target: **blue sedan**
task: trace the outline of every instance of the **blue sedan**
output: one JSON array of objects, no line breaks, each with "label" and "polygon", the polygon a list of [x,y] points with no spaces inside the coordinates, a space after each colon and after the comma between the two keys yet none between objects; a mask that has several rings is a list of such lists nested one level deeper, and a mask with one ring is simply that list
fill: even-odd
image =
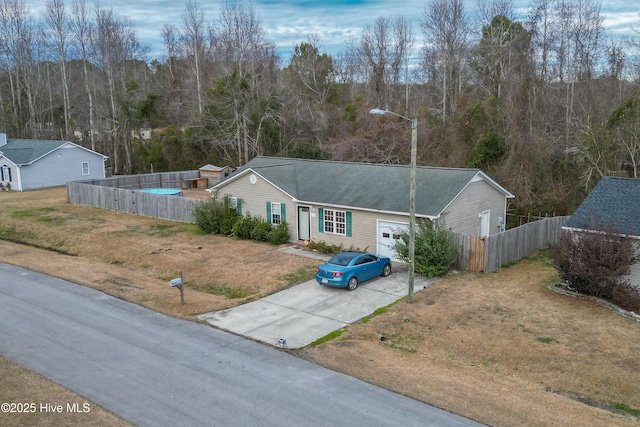
[{"label": "blue sedan", "polygon": [[326,263],[319,266],[316,272],[316,279],[319,284],[333,287],[344,288],[350,291],[354,290],[360,282],[379,276],[385,277],[391,274],[391,262],[390,258],[363,252],[346,251],[338,254],[334,256]]}]

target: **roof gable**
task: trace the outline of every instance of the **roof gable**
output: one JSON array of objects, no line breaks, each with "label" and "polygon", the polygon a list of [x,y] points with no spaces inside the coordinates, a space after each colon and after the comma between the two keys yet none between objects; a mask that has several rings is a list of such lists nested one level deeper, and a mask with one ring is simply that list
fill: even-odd
[{"label": "roof gable", "polygon": [[640,237],[640,179],[613,177],[603,177],[593,189],[563,227],[586,230],[603,231],[612,226],[622,233]]},{"label": "roof gable", "polygon": [[19,139],[7,139],[7,143],[0,147],[0,153],[16,165],[25,165],[30,164],[48,154],[68,144],[106,158],[106,156],[93,151],[68,141],[54,140],[41,140]]},{"label": "roof gable", "polygon": [[[406,166],[382,164],[327,161],[265,157],[256,157],[214,188],[221,187],[251,170],[297,200],[307,202],[337,206],[346,206],[364,209],[391,212],[407,212],[409,205],[410,168]],[[438,217],[471,181],[480,176],[501,192],[507,197],[514,197],[477,169],[440,168],[419,166],[416,171],[416,213],[423,216]]]}]

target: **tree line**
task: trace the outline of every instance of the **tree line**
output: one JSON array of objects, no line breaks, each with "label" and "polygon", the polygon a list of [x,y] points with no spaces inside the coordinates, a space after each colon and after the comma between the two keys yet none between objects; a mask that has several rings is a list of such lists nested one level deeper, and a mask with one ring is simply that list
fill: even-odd
[{"label": "tree line", "polygon": [[[24,0],[0,0],[0,126],[10,138],[65,139],[108,155],[114,175],[197,168],[207,163],[240,166],[259,154],[350,161],[409,164],[411,126],[392,116],[371,116],[369,109],[380,108],[418,119],[418,164],[435,166],[481,168],[517,196],[512,208],[570,214],[602,175],[640,177],[640,117],[638,39],[614,40],[604,32],[599,0],[532,0],[524,18],[518,19],[511,0],[480,0],[477,15],[467,13],[464,0],[429,0],[422,11],[419,28],[414,28],[405,17],[381,17],[363,26],[362,34],[333,56],[321,51],[321,36],[310,33],[284,62],[250,2],[224,2],[210,22],[196,0],[188,0],[181,17],[162,27],[164,58],[148,60],[149,47],[140,42],[132,22],[112,9],[80,0],[48,0],[40,17],[32,17]],[[145,129],[152,129],[152,138],[142,138]]]}]

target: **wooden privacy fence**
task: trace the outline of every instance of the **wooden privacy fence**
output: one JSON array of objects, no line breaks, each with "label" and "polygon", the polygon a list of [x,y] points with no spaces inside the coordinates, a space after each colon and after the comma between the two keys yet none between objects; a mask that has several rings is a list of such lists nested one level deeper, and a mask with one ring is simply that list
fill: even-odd
[{"label": "wooden privacy fence", "polygon": [[[142,188],[182,188],[177,185],[188,179],[184,172],[153,174],[136,176],[111,178],[100,180],[77,181],[67,183],[67,196],[70,203],[128,213],[181,222],[194,223],[193,208],[203,200],[170,195],[155,194],[137,191]],[[114,185],[115,181],[129,188],[120,188]]]},{"label": "wooden privacy fence", "polygon": [[460,248],[456,267],[463,270],[491,272],[506,264],[521,259],[558,241],[562,225],[568,220],[569,216],[559,216],[528,223],[501,233],[485,237],[455,234],[455,244]]},{"label": "wooden privacy fence", "polygon": [[96,179],[81,181],[76,181],[82,183],[87,183],[100,186],[109,187],[114,187],[126,189],[161,188],[178,188],[183,189],[190,188],[190,182],[194,179],[200,178],[200,171],[195,170],[189,171],[167,172],[135,175],[125,175],[100,179]]}]

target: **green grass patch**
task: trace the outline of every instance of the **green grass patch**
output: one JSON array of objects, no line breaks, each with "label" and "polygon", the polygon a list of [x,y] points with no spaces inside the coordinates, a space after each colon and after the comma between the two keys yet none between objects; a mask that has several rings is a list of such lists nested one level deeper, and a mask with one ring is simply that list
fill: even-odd
[{"label": "green grass patch", "polygon": [[18,230],[14,226],[6,227],[0,227],[0,239],[5,240],[16,243],[27,243],[33,237],[30,233]]},{"label": "green grass patch", "polygon": [[388,338],[381,339],[382,343],[388,347],[397,350],[407,353],[412,354],[417,353],[417,350],[414,344],[417,344],[423,340],[417,336],[413,336],[410,334],[398,334]]},{"label": "green grass patch", "polygon": [[47,207],[42,207],[44,208],[22,209],[14,210],[10,215],[10,217],[15,218],[19,218],[40,217],[41,215],[57,211],[55,208]]},{"label": "green grass patch", "polygon": [[374,311],[371,315],[365,317],[360,321],[363,323],[368,323],[375,317],[382,314],[386,313],[389,309],[395,302],[384,307],[379,308]]},{"label": "green grass patch", "polygon": [[543,343],[548,344],[554,343],[559,344],[559,342],[557,339],[546,337],[538,337],[537,336],[536,341]]},{"label": "green grass patch", "polygon": [[37,218],[37,221],[40,222],[47,224],[51,226],[61,226],[67,223],[67,218],[62,217],[58,216],[41,216]]},{"label": "green grass patch", "polygon": [[278,276],[278,279],[286,282],[288,287],[293,285],[311,280],[315,277],[316,267],[304,267],[295,271],[285,274]]},{"label": "green grass patch", "polygon": [[338,338],[347,331],[345,330],[347,329],[341,329],[334,331],[318,339],[310,344],[310,346],[317,346],[324,343],[331,341]]},{"label": "green grass patch", "polygon": [[629,405],[622,403],[612,402],[608,402],[609,405],[614,408],[623,411],[636,417],[640,417],[640,409],[631,408]]},{"label": "green grass patch", "polygon": [[501,268],[509,268],[514,266],[525,260],[538,263],[542,266],[554,266],[550,256],[548,247],[534,253],[526,257],[519,260],[513,261],[502,265]]},{"label": "green grass patch", "polygon": [[186,286],[200,292],[202,292],[222,296],[228,299],[241,299],[246,298],[254,294],[255,291],[248,289],[244,288],[232,287],[224,285],[212,284],[207,284],[205,285],[191,282],[187,282]]},{"label": "green grass patch", "polygon": [[186,231],[185,229],[178,224],[154,224],[149,227],[147,234],[151,236],[166,237],[170,237],[176,234]]},{"label": "green grass patch", "polygon": [[33,219],[40,222],[53,226],[60,226],[66,223],[66,218],[59,216],[52,216],[47,214],[58,211],[54,208],[44,207],[43,208],[23,209],[14,210],[10,213],[10,217],[16,219]]}]

